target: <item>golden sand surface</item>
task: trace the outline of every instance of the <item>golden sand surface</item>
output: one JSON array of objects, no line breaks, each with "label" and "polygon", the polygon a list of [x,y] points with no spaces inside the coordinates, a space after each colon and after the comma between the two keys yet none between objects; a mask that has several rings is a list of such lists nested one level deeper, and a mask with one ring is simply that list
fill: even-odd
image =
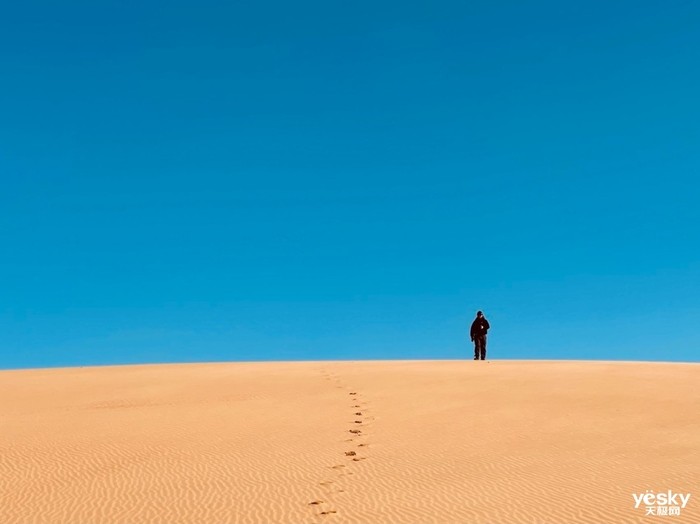
[{"label": "golden sand surface", "polygon": [[[699,523],[700,515],[700,364],[569,361],[376,361],[177,364],[0,371],[0,524],[106,523],[310,523],[478,523]],[[633,495],[648,491],[692,494],[679,516],[647,516],[644,505],[635,509]]]}]

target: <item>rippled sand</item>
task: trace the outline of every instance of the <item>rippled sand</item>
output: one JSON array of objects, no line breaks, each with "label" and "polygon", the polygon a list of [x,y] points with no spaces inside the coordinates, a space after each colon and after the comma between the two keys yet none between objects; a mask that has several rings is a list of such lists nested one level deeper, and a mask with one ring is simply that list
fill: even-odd
[{"label": "rippled sand", "polygon": [[[0,523],[533,523],[700,522],[700,364],[527,361],[386,361],[372,362],[235,363],[78,368],[0,372]],[[632,493],[669,490],[693,494],[680,516],[647,517],[643,508],[635,509]]]}]

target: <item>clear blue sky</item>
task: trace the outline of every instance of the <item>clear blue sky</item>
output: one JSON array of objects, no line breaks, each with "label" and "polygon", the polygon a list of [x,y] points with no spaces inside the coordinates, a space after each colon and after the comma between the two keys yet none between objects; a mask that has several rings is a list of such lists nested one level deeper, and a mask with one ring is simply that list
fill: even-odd
[{"label": "clear blue sky", "polygon": [[478,308],[492,321],[488,355],[494,358],[548,358],[698,361],[700,345],[700,3],[688,1],[375,2],[37,1],[4,2],[0,25],[0,368],[182,361],[470,357],[468,326]]}]

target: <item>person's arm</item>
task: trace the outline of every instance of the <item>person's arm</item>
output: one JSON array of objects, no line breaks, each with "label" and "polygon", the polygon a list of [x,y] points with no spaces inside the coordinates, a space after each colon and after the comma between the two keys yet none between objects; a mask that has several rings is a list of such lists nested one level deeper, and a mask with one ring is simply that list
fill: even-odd
[{"label": "person's arm", "polygon": [[488,321],[484,317],[485,326],[487,330],[490,329],[490,325]]},{"label": "person's arm", "polygon": [[470,333],[470,337],[473,342],[475,334],[476,326],[476,321],[473,321],[471,325]]}]

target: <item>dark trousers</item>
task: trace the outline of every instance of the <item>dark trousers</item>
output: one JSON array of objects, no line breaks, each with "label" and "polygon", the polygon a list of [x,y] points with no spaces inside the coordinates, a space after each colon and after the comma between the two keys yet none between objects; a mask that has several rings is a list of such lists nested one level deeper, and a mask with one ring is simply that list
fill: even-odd
[{"label": "dark trousers", "polygon": [[487,339],[486,335],[483,335],[474,337],[474,343],[475,347],[474,352],[474,359],[478,360],[479,359],[484,360],[486,355],[486,345]]}]

